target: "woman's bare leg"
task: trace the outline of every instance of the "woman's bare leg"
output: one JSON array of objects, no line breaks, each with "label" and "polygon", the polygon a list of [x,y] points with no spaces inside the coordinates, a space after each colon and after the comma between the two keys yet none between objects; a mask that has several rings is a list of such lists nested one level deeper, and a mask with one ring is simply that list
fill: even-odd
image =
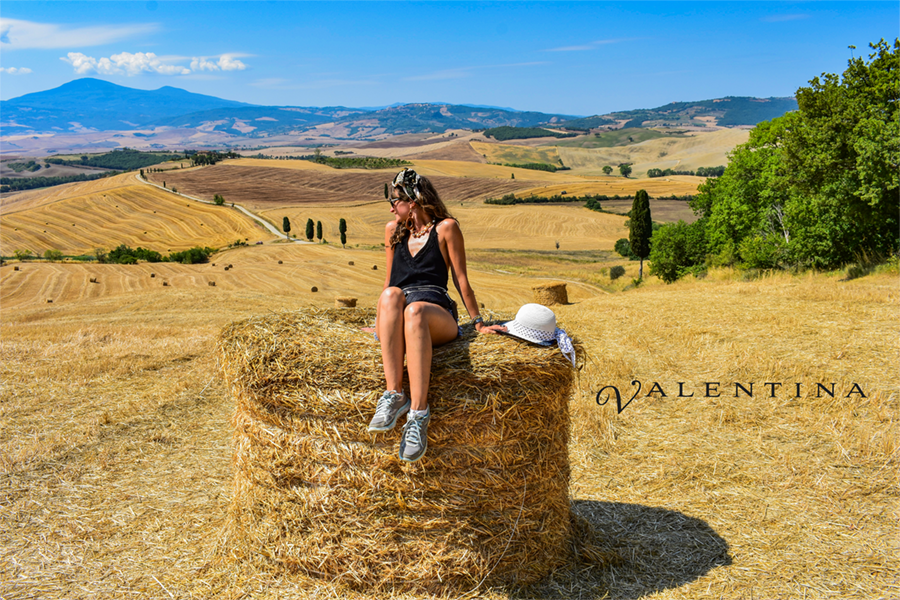
[{"label": "woman's bare leg", "polygon": [[447,310],[437,305],[424,302],[413,302],[405,308],[403,322],[410,390],[411,410],[424,410],[428,407],[427,398],[430,375],[433,346],[439,346],[455,339],[458,334],[458,324]]},{"label": "woman's bare leg", "polygon": [[386,381],[386,389],[402,392],[404,358],[405,350],[404,323],[404,309],[406,305],[405,296],[400,288],[394,287],[388,287],[381,294],[377,307],[376,332],[381,344],[383,362]]}]

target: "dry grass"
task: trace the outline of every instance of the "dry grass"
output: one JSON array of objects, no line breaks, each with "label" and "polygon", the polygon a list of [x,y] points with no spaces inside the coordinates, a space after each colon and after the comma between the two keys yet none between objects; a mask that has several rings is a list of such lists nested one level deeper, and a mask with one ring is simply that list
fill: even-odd
[{"label": "dry grass", "polygon": [[[888,598],[897,596],[898,446],[899,294],[896,269],[842,283],[837,275],[770,276],[747,282],[724,270],[668,286],[653,281],[624,292],[638,265],[625,261],[627,276],[611,283],[602,270],[615,263],[588,233],[571,230],[560,251],[532,252],[514,234],[527,221],[552,221],[560,207],[529,207],[500,239],[514,249],[493,252],[477,237],[475,223],[495,210],[478,205],[459,213],[467,240],[472,239],[470,280],[487,308],[513,313],[532,298],[531,286],[546,281],[567,280],[570,305],[553,307],[563,327],[583,340],[588,358],[572,402],[569,452],[575,533],[586,554],[530,588],[481,588],[483,598]],[[231,500],[230,418],[235,408],[214,362],[215,338],[228,323],[275,311],[331,306],[336,295],[358,297],[362,307],[372,307],[383,282],[383,252],[318,245],[270,244],[232,250],[214,258],[218,265],[139,265],[135,267],[28,264],[2,267],[0,337],[0,598],[223,598],[422,597],[412,593],[355,591],[300,575],[274,575],[252,563],[230,565],[214,560]],[[642,393],[618,415],[613,403],[598,407],[594,395],[603,385],[617,385],[627,403],[634,378],[643,382]],[[734,398],[735,383],[753,386],[754,396]],[[705,382],[719,382],[720,397],[705,397]],[[816,382],[835,387],[835,398],[816,392]],[[771,399],[765,382],[784,383]],[[655,381],[668,395],[646,394]],[[867,395],[846,397],[856,382]],[[47,290],[66,289],[46,305]]]},{"label": "dry grass", "polygon": [[626,163],[633,164],[633,177],[645,177],[648,170],[652,168],[682,170],[696,170],[699,166],[707,167],[727,164],[727,153],[737,145],[746,142],[749,138],[749,131],[742,129],[725,129],[679,138],[658,138],[635,144],[605,148],[574,148],[562,146],[557,147],[560,157],[565,165],[573,169],[574,173],[586,175],[601,175],[603,166],[609,165],[616,169],[619,164]]},{"label": "dry grass", "polygon": [[[11,255],[16,250],[29,250],[40,256],[47,249],[59,250],[66,254],[91,253],[96,247],[110,249],[122,244],[155,250],[165,254],[197,246],[221,247],[238,239],[252,242],[270,238],[270,234],[243,214],[228,207],[216,207],[190,201],[154,187],[136,183],[130,174],[132,184],[56,199],[51,202],[41,202],[36,195],[34,206],[18,203],[0,217],[0,246],[4,255]],[[53,198],[61,193],[50,187],[45,196]],[[73,187],[73,192],[83,191]]]}]

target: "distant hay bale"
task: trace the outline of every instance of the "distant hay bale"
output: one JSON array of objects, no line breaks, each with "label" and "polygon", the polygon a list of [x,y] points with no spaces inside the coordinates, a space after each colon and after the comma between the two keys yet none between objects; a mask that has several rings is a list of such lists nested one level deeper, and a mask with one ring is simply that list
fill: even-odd
[{"label": "distant hay bale", "polygon": [[354,261],[349,261],[348,264],[350,266],[354,266]]},{"label": "distant hay bale", "polygon": [[279,266],[281,264],[283,264],[283,262],[284,261],[280,260],[278,262]]},{"label": "distant hay bale", "polygon": [[229,264],[228,267],[230,269],[232,269],[233,268],[233,264]]},{"label": "distant hay bale", "polygon": [[47,303],[51,303],[54,301],[51,299],[47,299],[46,301]]},{"label": "distant hay bale", "polygon": [[20,269],[20,267],[18,266],[14,266],[14,271],[19,271]]},{"label": "distant hay bale", "polygon": [[563,304],[568,304],[568,300],[566,287],[566,283],[560,282],[550,282],[552,283],[540,284],[532,287],[534,302],[545,306],[549,306]]},{"label": "distant hay bale", "polygon": [[378,266],[377,265],[373,265],[372,268],[372,270],[377,270],[378,268]]},{"label": "distant hay bale", "polygon": [[216,263],[212,263],[211,266],[215,267],[216,265]]},{"label": "distant hay bale", "polygon": [[314,287],[311,287],[311,292],[315,293],[318,292],[318,288],[316,286],[312,286]]},{"label": "distant hay bale", "polygon": [[226,266],[225,268],[224,266],[224,271],[228,271],[230,267]]},{"label": "distant hay bale", "polygon": [[91,277],[90,279],[89,277],[89,282],[92,283],[98,283],[98,281],[96,277]]},{"label": "distant hay bale", "polygon": [[208,284],[209,286],[213,286],[213,288],[216,284],[215,281],[209,281]]},{"label": "distant hay bale", "polygon": [[374,323],[375,310],[312,309],[255,317],[224,328],[217,347],[226,378],[235,396],[233,451],[234,485],[223,556],[228,560],[244,560],[262,568],[291,571],[363,590],[467,591],[480,585],[526,584],[541,579],[568,559],[571,525],[568,492],[568,401],[573,388],[574,369],[556,348],[544,348],[500,336],[478,335],[470,325],[460,340],[435,349],[429,399],[433,414],[428,433],[428,452],[419,464],[403,463],[397,455],[401,424],[387,434],[369,435],[366,425],[384,385],[379,344],[359,328]]},{"label": "distant hay bale", "polygon": [[164,286],[169,286],[169,283],[167,281],[163,281],[162,284]]},{"label": "distant hay bale", "polygon": [[155,278],[155,273],[150,273],[150,278]]},{"label": "distant hay bale", "polygon": [[357,298],[351,297],[335,297],[335,308],[352,308],[356,307],[357,303]]}]

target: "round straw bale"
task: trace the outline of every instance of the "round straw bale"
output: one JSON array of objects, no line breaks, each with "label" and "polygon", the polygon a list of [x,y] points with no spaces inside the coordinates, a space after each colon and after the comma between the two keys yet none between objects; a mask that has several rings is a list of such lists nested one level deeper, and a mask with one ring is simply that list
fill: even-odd
[{"label": "round straw bale", "polygon": [[564,282],[553,282],[549,283],[541,284],[532,287],[534,302],[545,306],[549,306],[561,304],[568,304],[566,285]]},{"label": "round straw bale", "polygon": [[150,273],[150,277],[153,278],[155,278],[155,273]]},{"label": "round straw bale", "polygon": [[89,280],[90,283],[98,283],[98,281],[96,277],[91,277]]},{"label": "round straw bale", "polygon": [[311,292],[316,293],[314,292],[318,292],[318,288],[316,286],[312,286],[314,287],[311,287]]},{"label": "round straw bale", "polygon": [[169,286],[169,283],[167,281],[163,281],[162,284],[164,286]]},{"label": "round straw bale", "polygon": [[373,265],[372,268],[372,270],[377,270],[378,268],[378,266],[377,265]]},{"label": "round straw bale", "polygon": [[571,527],[568,491],[568,401],[573,388],[574,369],[557,349],[540,347],[506,337],[479,335],[468,325],[461,339],[434,349],[429,401],[432,412],[426,456],[416,464],[403,463],[397,456],[400,430],[374,435],[367,432],[367,422],[384,387],[380,345],[360,328],[374,323],[375,310],[309,309],[256,317],[227,326],[220,336],[218,349],[226,378],[236,399],[233,445],[234,486],[223,556],[274,570],[287,570],[365,590],[465,591],[480,585],[528,584],[545,576],[567,560]]},{"label": "round straw bale", "polygon": [[216,265],[216,263],[212,263],[211,266],[215,267]]},{"label": "round straw bale", "polygon": [[20,269],[20,267],[18,266],[14,266],[14,271],[19,271]]},{"label": "round straw bale", "polygon": [[357,303],[357,298],[351,297],[335,297],[335,308],[352,308],[356,307]]},{"label": "round straw bale", "polygon": [[349,261],[348,264],[350,266],[354,266],[354,261]]},{"label": "round straw bale", "polygon": [[46,301],[47,303],[51,303],[54,301],[51,299],[47,299]]},{"label": "round straw bale", "polygon": [[278,264],[283,264],[283,262],[284,261],[280,260],[279,259]]},{"label": "round straw bale", "polygon": [[209,286],[213,286],[213,288],[216,284],[215,281],[209,281],[208,284]]}]

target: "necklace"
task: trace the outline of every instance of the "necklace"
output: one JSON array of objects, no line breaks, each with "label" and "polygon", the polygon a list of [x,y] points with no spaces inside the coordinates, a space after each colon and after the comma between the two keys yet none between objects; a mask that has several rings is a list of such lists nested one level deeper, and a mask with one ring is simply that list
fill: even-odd
[{"label": "necklace", "polygon": [[422,231],[418,232],[414,230],[411,230],[411,234],[413,238],[417,239],[426,236],[430,231],[434,225],[434,221],[430,222]]}]

